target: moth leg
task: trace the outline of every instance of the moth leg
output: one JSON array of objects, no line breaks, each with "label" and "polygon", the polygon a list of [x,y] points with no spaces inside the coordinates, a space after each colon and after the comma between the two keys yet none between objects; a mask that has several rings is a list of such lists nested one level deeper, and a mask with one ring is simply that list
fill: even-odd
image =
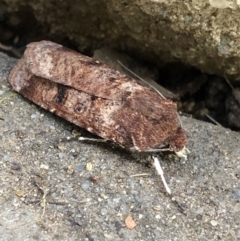
[{"label": "moth leg", "polygon": [[149,153],[153,153],[154,151],[154,153],[158,152],[171,151],[171,149],[169,148],[164,148],[156,149],[150,148],[145,151],[145,152]]},{"label": "moth leg", "polygon": [[[174,152],[175,154],[181,158],[185,158],[183,159],[187,160],[187,154],[191,153],[190,152],[185,146],[183,149],[177,152]],[[157,153],[155,152],[171,151],[173,151],[169,148],[164,148],[160,149],[149,149],[144,152],[149,152],[149,153],[153,152]]]},{"label": "moth leg", "polygon": [[155,167],[157,171],[161,178],[165,188],[168,194],[171,194],[171,191],[165,179],[163,170],[162,170],[159,160],[156,156],[152,156],[153,158]]},{"label": "moth leg", "polygon": [[63,141],[84,141],[97,142],[101,143],[109,141],[106,139],[102,139],[92,138],[82,137],[78,137],[72,136],[74,137],[67,137],[60,140]]},{"label": "moth leg", "polygon": [[83,137],[79,137],[78,140],[80,141],[84,141],[99,142],[107,142],[108,140],[107,139],[103,139],[91,138]]}]

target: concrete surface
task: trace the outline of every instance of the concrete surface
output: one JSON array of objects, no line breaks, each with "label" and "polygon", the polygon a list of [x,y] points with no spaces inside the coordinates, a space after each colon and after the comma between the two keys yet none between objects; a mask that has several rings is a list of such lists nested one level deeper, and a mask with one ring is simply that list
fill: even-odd
[{"label": "concrete surface", "polygon": [[124,1],[114,0],[110,1],[88,0],[61,1],[55,0],[50,1],[44,0],[40,1],[36,0],[0,0],[0,18],[3,23],[0,22],[0,42],[6,43],[19,37],[21,43],[37,40],[50,39],[56,42],[71,44],[77,46],[80,52],[92,51],[101,47],[106,46],[134,54],[139,57],[159,65],[163,62],[172,62],[177,61],[194,66],[205,72],[222,76],[226,75],[231,80],[240,80],[240,47],[239,14],[240,0],[204,0],[200,1],[186,0],[176,0],[172,1],[160,0],[140,0]]},{"label": "concrete surface", "polygon": [[[89,134],[73,125],[45,111],[18,95],[9,97],[11,89],[7,81],[7,76],[15,61],[0,52],[0,100],[6,99],[0,102],[0,233],[1,241],[16,240],[83,240],[96,241],[111,240],[120,241],[124,240],[203,241],[222,240],[227,241],[240,240],[240,134],[226,129],[185,117],[181,118],[188,135],[188,147],[191,152],[187,161],[181,160],[172,154],[160,156],[165,175],[173,193],[171,197],[166,194],[162,184],[154,169],[147,166],[147,157],[134,157],[120,149],[107,144],[80,143],[76,141],[60,141],[66,137],[72,136],[72,129],[80,131],[84,136]],[[124,220],[129,216],[133,217],[137,225],[133,230],[126,229]],[[130,177],[140,173],[147,173],[149,176]],[[48,195],[44,198],[43,192]]]}]

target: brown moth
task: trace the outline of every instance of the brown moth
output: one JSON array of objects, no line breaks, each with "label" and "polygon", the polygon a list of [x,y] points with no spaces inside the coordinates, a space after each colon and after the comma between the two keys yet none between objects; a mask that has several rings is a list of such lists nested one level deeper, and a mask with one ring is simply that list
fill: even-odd
[{"label": "brown moth", "polygon": [[176,104],[170,100],[166,99],[157,93],[150,89],[141,85],[131,78],[114,70],[103,64],[89,57],[80,54],[55,43],[49,41],[33,42],[28,45],[23,56],[12,70],[9,76],[9,81],[14,89],[25,97],[44,108],[85,129],[107,140],[109,140],[131,151],[148,152],[157,152],[167,150],[173,151],[180,156],[186,157],[186,136],[179,119]]}]

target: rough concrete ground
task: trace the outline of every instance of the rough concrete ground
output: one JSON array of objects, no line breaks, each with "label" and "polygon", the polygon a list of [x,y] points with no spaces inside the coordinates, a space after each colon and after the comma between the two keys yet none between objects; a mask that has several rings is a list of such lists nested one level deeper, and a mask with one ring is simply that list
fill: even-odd
[{"label": "rough concrete ground", "polygon": [[[188,136],[188,147],[191,151],[187,161],[181,160],[173,155],[161,155],[165,176],[173,192],[172,197],[167,195],[159,178],[156,174],[154,168],[149,168],[145,157],[134,157],[122,150],[106,144],[80,143],[76,141],[59,141],[64,138],[72,135],[72,129],[81,131],[84,136],[89,134],[73,125],[40,108],[17,94],[0,102],[0,180],[0,230],[1,240],[100,240],[144,240],[185,241],[240,240],[240,148],[240,134],[217,126],[182,117],[182,121]],[[0,100],[12,93],[6,78],[15,61],[0,53]],[[127,216],[132,216],[137,225],[134,229],[130,230],[126,228],[124,221]],[[150,176],[130,177],[140,173],[148,173]],[[42,199],[43,192],[47,193],[46,199]]]},{"label": "rough concrete ground", "polygon": [[46,0],[0,0],[0,43],[12,45],[18,48],[24,44],[42,39],[48,39],[77,49],[83,53],[88,53],[105,46],[130,54],[159,66],[164,63],[175,62],[181,62],[193,66],[206,73],[226,77],[231,81],[240,80],[240,46],[239,16],[240,0],[204,0],[200,1],[186,0],[176,0],[172,1],[162,0],[138,0],[124,1],[114,0],[110,1],[102,0],[76,0],[72,1]]}]

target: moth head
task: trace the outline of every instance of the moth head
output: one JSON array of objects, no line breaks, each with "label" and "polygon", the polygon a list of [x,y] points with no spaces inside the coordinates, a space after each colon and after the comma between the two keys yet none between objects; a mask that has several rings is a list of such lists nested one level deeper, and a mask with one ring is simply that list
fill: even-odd
[{"label": "moth head", "polygon": [[167,142],[169,146],[169,150],[175,152],[176,154],[177,155],[182,158],[187,159],[187,155],[190,151],[185,147],[186,143],[186,134],[183,128],[181,127],[179,127],[175,133],[175,134],[170,137]]}]

